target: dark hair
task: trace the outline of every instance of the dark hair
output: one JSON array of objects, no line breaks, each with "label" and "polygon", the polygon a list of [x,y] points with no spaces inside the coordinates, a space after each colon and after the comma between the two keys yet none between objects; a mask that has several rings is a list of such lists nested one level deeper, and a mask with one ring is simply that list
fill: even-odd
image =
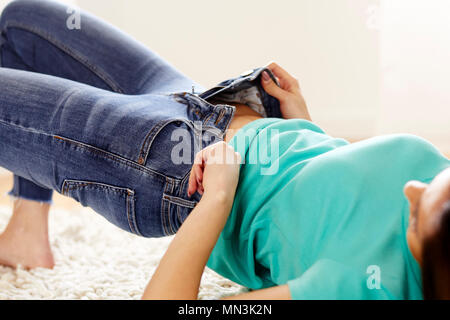
[{"label": "dark hair", "polygon": [[450,300],[450,199],[444,205],[440,213],[436,216],[437,222],[435,231],[424,240],[422,255],[422,281],[424,298],[428,300]]}]

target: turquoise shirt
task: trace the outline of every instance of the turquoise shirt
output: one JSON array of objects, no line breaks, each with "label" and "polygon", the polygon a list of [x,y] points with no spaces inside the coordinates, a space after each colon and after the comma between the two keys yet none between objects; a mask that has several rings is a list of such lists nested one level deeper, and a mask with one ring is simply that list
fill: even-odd
[{"label": "turquoise shirt", "polygon": [[314,123],[300,119],[286,120],[275,118],[264,118],[249,123],[233,137],[230,143],[246,162],[241,165],[240,179],[231,213],[206,266],[247,288],[258,289],[288,283],[292,299],[422,299],[420,267],[409,251],[406,240],[409,215],[408,203],[403,193],[405,182],[415,179],[428,183],[440,172],[450,166],[450,161],[427,141],[414,135],[402,134],[380,136],[351,144],[347,140],[330,137]]}]

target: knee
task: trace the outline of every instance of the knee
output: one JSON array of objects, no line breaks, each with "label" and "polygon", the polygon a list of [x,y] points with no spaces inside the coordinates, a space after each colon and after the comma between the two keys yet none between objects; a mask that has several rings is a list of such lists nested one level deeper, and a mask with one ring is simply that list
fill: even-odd
[{"label": "knee", "polygon": [[54,13],[60,14],[62,9],[63,13],[67,9],[61,4],[53,1],[41,0],[38,1],[34,0],[15,0],[6,5],[1,13],[0,18],[0,29],[4,32],[10,23],[18,24],[24,26],[31,26],[40,24],[44,21],[51,19],[51,15]]},{"label": "knee", "polygon": [[18,0],[10,2],[8,5],[6,5],[1,13],[0,18],[0,30],[5,31],[7,27],[9,22],[13,21],[17,23],[21,21],[25,16],[26,18],[26,13],[31,11],[30,6],[34,5],[32,0]]}]

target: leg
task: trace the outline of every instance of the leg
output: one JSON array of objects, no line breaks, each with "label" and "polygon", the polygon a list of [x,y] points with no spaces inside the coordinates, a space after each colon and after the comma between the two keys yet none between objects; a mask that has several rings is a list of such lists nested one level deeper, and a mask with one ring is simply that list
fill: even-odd
[{"label": "leg", "polygon": [[[2,86],[0,93],[0,165],[38,186],[56,191],[69,196],[99,213],[118,226],[128,231],[148,237],[161,236],[174,233],[179,223],[195,204],[198,197],[188,199],[186,192],[187,175],[190,170],[194,154],[190,151],[200,137],[204,147],[225,132],[234,110],[228,106],[213,106],[196,100],[185,104],[184,99],[196,99],[188,95],[123,95],[64,79],[42,74],[5,68],[0,68],[0,82]],[[193,121],[202,121],[201,133]],[[173,137],[174,130],[182,133],[181,142],[179,136]],[[172,156],[181,161],[174,164]]]},{"label": "leg", "polygon": [[[154,92],[189,91],[194,84],[198,90],[202,88],[196,84],[154,53],[113,27],[86,13],[82,13],[82,30],[70,30],[64,26],[68,17],[65,6],[53,2],[43,1],[14,1],[3,11],[0,22],[1,33],[0,42],[0,64],[5,67],[47,74],[77,81],[108,90],[128,94],[138,94]],[[40,216],[47,216],[53,190],[36,184],[19,175],[14,175],[14,187],[8,194],[21,199],[14,204],[13,218],[1,239],[8,242],[15,233],[11,231],[14,226],[20,226],[29,219],[36,219],[36,225],[40,224]],[[47,255],[42,255],[42,262],[20,260],[24,264],[30,266],[51,266]],[[23,214],[23,210],[28,211],[32,216]],[[12,261],[3,262],[11,265]],[[0,250],[0,260],[2,255]]]},{"label": "leg", "polygon": [[[119,226],[136,232],[134,208],[144,211],[141,207],[153,208],[153,196],[156,204],[162,202],[156,190],[163,190],[164,179],[160,178],[150,169],[137,163],[149,132],[165,113],[157,106],[172,107],[174,114],[182,108],[168,97],[121,95],[68,80],[36,73],[4,68],[0,68],[0,82],[2,86],[0,93],[0,165],[28,181],[47,190],[54,190],[76,198],[83,204],[88,205]],[[22,199],[15,204],[13,217],[0,241],[0,262],[12,266],[21,263],[26,267],[51,266],[52,262],[49,252],[46,222],[49,206],[32,207],[29,202]],[[133,203],[132,188],[140,192],[141,199],[146,201]],[[34,196],[25,185],[18,183],[18,190],[25,190],[27,196]],[[29,231],[29,237],[23,237],[23,231]],[[36,256],[28,256],[31,247]]]},{"label": "leg", "polygon": [[[56,2],[19,0],[11,3],[3,10],[0,20],[0,66],[51,75],[76,81],[107,90],[127,94],[140,94],[160,92],[190,91],[192,85],[201,90],[201,86],[184,75],[155,53],[114,27],[85,12],[81,12],[81,29],[70,30],[66,25],[68,17],[67,6]],[[14,186],[8,195],[51,204],[52,190],[38,186],[22,177],[15,175]]]},{"label": "leg", "polygon": [[49,268],[53,268],[54,264],[53,256],[50,247],[48,235],[48,215],[50,204],[45,204],[36,206],[36,202],[23,199],[14,200],[13,214],[6,229],[0,236],[0,264],[15,267],[19,264],[26,268],[33,268],[38,267]]},{"label": "leg", "polygon": [[50,1],[17,0],[12,2],[3,10],[0,20],[0,29],[2,33],[0,60],[4,67],[31,71],[51,75],[76,81],[107,90],[132,95],[153,93],[191,91],[193,85],[203,90],[200,85],[187,77],[158,55],[116,28],[92,15],[81,10],[80,16],[81,22],[80,29],[67,29],[66,22],[69,17],[66,5]]},{"label": "leg", "polygon": [[14,175],[14,187],[8,194],[14,198],[13,205],[13,214],[5,230],[0,236],[0,264],[15,267],[19,264],[26,268],[33,268],[37,267],[50,268],[54,267],[54,261],[50,246],[48,232],[48,217],[53,190],[41,187],[30,181],[17,175]]}]

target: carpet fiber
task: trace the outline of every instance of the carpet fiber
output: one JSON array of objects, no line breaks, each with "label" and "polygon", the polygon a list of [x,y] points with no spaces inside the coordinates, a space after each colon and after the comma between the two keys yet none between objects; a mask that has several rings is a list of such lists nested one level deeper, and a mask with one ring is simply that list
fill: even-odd
[{"label": "carpet fiber", "polygon": [[[29,271],[0,266],[0,299],[140,299],[145,287],[173,237],[154,239],[148,239],[135,236],[119,229],[91,210],[92,209],[80,207],[72,210],[50,209],[50,237],[56,265],[53,270],[39,268]],[[245,292],[244,288],[218,275],[210,269],[206,269],[202,279],[199,295],[199,299],[213,299]],[[0,231],[5,228],[11,213],[11,207],[5,206],[0,206]]]}]

